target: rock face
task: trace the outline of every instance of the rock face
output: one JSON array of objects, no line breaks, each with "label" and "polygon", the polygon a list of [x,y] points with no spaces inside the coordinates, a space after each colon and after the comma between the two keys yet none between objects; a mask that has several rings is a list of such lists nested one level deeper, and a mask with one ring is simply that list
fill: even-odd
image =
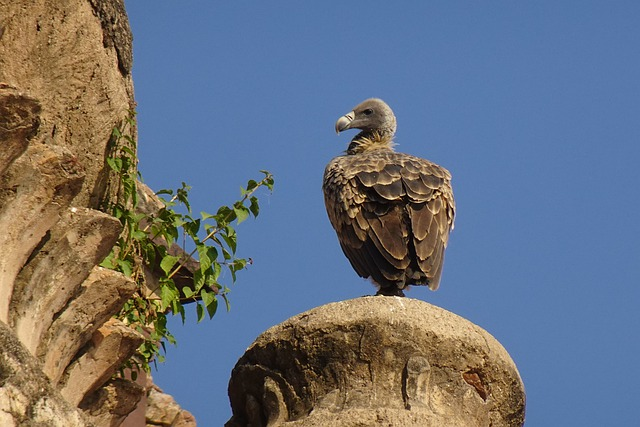
[{"label": "rock face", "polygon": [[150,384],[147,390],[147,400],[146,421],[147,425],[163,427],[195,427],[196,423],[192,414],[180,407],[170,395],[164,393],[160,388],[153,384]]},{"label": "rock face", "polygon": [[229,393],[233,414],[226,426],[363,426],[367,425],[406,426],[521,426],[524,422],[525,396],[523,384],[515,365],[503,347],[487,332],[463,318],[424,302],[408,298],[388,297],[365,297],[326,305],[293,317],[263,333],[246,352],[234,368],[229,386]]},{"label": "rock face", "polygon": [[120,322],[111,319],[138,286],[124,275],[95,266],[109,253],[121,231],[120,221],[95,209],[104,196],[110,176],[105,157],[112,130],[128,116],[134,105],[131,73],[131,33],[122,0],[0,0],[0,231],[0,396],[0,426],[53,426],[116,425],[130,413],[147,390],[130,381],[109,379],[120,365],[134,353],[143,337]]},{"label": "rock face", "polygon": [[[68,156],[68,162],[82,170],[83,180],[75,196],[74,205],[96,209],[105,189],[107,174],[105,166],[105,148],[114,126],[126,117],[134,107],[132,78],[130,73],[132,64],[131,35],[123,0],[0,0],[0,84],[14,89],[13,97],[23,94],[21,99],[30,100],[17,104],[24,113],[14,112],[15,118],[22,117],[20,135],[32,135],[33,139],[22,149],[31,150],[40,144],[50,148],[56,147]],[[37,122],[37,135],[30,132]],[[28,120],[37,115],[37,120]]]},{"label": "rock face", "polygon": [[54,389],[40,370],[38,364],[31,354],[26,351],[14,334],[4,323],[0,322],[0,393],[0,425],[8,427],[16,426],[82,427],[89,425],[87,420]]}]

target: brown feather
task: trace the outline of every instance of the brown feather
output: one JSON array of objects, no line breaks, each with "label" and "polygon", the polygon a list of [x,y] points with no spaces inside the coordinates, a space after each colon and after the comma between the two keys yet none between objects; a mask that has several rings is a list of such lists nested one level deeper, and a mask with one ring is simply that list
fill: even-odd
[{"label": "brown feather", "polygon": [[386,259],[397,268],[406,268],[408,263],[407,236],[406,226],[402,224],[399,217],[394,212],[382,217],[374,217],[370,219],[371,229],[369,236],[381,254]]}]

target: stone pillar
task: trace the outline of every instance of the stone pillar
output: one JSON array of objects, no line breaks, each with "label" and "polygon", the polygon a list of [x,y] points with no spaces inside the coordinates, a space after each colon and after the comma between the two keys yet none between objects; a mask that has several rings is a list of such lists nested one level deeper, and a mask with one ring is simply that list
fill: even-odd
[{"label": "stone pillar", "polygon": [[413,426],[520,426],[524,423],[525,403],[524,386],[514,363],[503,347],[486,331],[459,316],[419,300],[407,298],[377,296],[360,298],[326,305],[295,316],[263,333],[242,356],[233,370],[229,386],[229,393],[233,414],[226,427],[253,426],[351,426],[374,425]]}]

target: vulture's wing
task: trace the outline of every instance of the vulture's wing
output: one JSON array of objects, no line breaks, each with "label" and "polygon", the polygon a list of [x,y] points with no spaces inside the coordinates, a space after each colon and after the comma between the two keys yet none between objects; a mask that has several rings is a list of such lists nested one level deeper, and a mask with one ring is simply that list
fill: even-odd
[{"label": "vulture's wing", "polygon": [[325,171],[323,187],[328,215],[333,226],[337,233],[342,249],[356,271],[362,277],[370,277],[382,287],[397,287],[401,289],[410,284],[428,284],[432,290],[438,287],[442,268],[444,252],[453,223],[455,210],[449,172],[445,169],[426,160],[405,154],[388,151],[373,151],[359,156],[341,156],[330,162]]}]

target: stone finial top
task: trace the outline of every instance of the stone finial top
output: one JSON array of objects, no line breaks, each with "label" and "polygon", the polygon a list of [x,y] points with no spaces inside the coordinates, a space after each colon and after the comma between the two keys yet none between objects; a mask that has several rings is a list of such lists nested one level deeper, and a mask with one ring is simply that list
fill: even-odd
[{"label": "stone finial top", "polygon": [[364,297],[319,307],[293,317],[261,334],[236,364],[230,381],[229,392],[233,415],[227,427],[243,425],[340,426],[384,424],[410,426],[519,426],[524,423],[525,401],[524,386],[514,363],[503,347],[490,334],[467,320],[445,310],[419,300],[394,297]]}]

